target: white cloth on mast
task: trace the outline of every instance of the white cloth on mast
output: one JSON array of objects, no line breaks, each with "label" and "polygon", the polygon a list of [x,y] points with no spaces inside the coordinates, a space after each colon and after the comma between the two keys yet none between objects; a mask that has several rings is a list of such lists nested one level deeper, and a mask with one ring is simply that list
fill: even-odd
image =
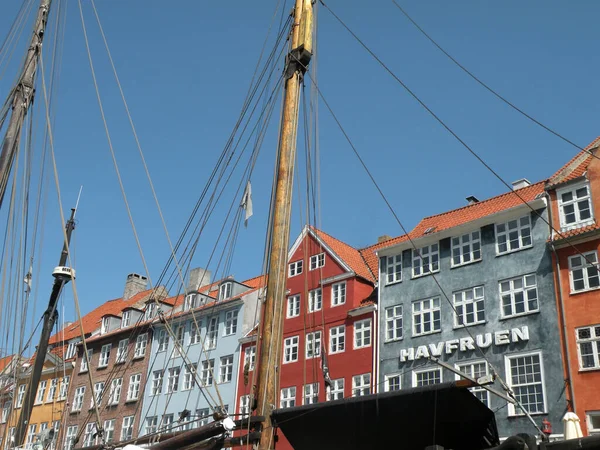
[{"label": "white cloth on mast", "polygon": [[252,198],[251,185],[250,180],[248,180],[242,199],[241,206],[245,211],[245,218],[244,225],[247,226],[248,220],[253,214]]},{"label": "white cloth on mast", "polygon": [[571,439],[575,439],[583,437],[582,430],[580,424],[580,420],[577,415],[573,412],[567,412],[562,420],[564,428],[564,436],[565,440]]}]

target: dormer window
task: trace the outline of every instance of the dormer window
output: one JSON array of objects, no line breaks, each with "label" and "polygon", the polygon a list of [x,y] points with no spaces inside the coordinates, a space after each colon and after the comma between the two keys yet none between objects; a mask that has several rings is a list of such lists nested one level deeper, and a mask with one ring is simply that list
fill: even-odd
[{"label": "dormer window", "polygon": [[310,257],[310,271],[315,270],[324,266],[325,264],[325,253],[319,253],[321,254],[314,255]]},{"label": "dormer window", "polygon": [[588,181],[556,191],[559,205],[560,224],[563,231],[586,226],[594,222]]},{"label": "dormer window", "polygon": [[196,308],[200,305],[200,300],[198,295],[194,293],[187,295],[184,302],[184,310],[188,310]]},{"label": "dormer window", "polygon": [[219,289],[219,300],[223,300],[227,299],[231,297],[232,293],[233,284],[231,282],[227,282],[223,284],[222,284]]},{"label": "dormer window", "polygon": [[121,328],[124,328],[129,326],[131,322],[131,311],[127,310],[122,313],[121,326]]},{"label": "dormer window", "polygon": [[156,311],[156,304],[154,303],[147,303],[144,315],[144,321],[152,319],[155,315]]},{"label": "dormer window", "polygon": [[77,348],[77,346],[80,341],[80,339],[69,342],[67,350],[65,355],[65,359],[69,359],[75,356]]},{"label": "dormer window", "polygon": [[101,330],[101,334],[104,334],[110,331],[110,317],[103,317],[102,321]]}]

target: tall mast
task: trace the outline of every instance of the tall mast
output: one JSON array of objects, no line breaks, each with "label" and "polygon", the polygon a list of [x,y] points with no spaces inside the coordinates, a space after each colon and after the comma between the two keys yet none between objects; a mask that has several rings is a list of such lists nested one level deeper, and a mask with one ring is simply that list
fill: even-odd
[{"label": "tall mast", "polygon": [[75,275],[75,271],[66,266],[68,254],[68,247],[73,229],[75,228],[74,216],[76,209],[72,208],[70,217],[66,224],[66,241],[63,246],[58,266],[53,271],[54,282],[47,309],[44,313],[43,318],[43,325],[39,343],[37,347],[35,360],[29,384],[23,403],[16,429],[14,447],[18,447],[23,445],[30,418],[48,347],[48,342],[58,315],[56,307],[61,292],[63,288]]},{"label": "tall mast", "polygon": [[34,80],[37,69],[49,11],[52,0],[41,0],[36,19],[34,30],[21,74],[13,93],[12,112],[2,146],[2,150],[0,154],[0,207],[1,207],[10,175],[11,170],[19,144],[22,127],[25,117],[33,101],[34,95]]},{"label": "tall mast", "polygon": [[286,59],[285,82],[285,94],[283,106],[277,164],[277,172],[274,210],[271,234],[272,240],[266,299],[264,305],[264,311],[259,355],[261,363],[258,368],[257,391],[257,405],[258,415],[265,417],[259,446],[259,450],[267,450],[273,447],[273,430],[270,417],[272,410],[277,407],[278,399],[277,395],[279,368],[281,363],[282,333],[282,315],[284,307],[287,273],[287,257],[289,242],[293,179],[296,150],[299,100],[300,89],[304,74],[312,56],[312,43],[313,9],[312,0],[295,0],[294,19],[292,30],[291,50]]}]

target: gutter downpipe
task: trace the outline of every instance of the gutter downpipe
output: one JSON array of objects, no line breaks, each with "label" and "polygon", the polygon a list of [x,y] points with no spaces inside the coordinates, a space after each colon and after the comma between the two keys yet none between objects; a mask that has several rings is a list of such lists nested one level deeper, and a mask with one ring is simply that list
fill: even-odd
[{"label": "gutter downpipe", "polygon": [[554,256],[556,269],[555,276],[556,291],[558,298],[558,304],[560,312],[560,317],[562,328],[562,340],[563,352],[565,356],[565,363],[567,371],[567,379],[569,394],[569,399],[567,403],[567,408],[571,407],[571,411],[575,412],[575,398],[573,390],[572,381],[570,357],[568,342],[568,337],[564,309],[563,288],[561,276],[561,268],[559,259],[553,240],[552,242],[553,232],[552,225],[553,221],[552,214],[552,205],[550,196],[548,191],[546,189],[545,194],[548,206],[548,212],[550,227],[550,247]]}]

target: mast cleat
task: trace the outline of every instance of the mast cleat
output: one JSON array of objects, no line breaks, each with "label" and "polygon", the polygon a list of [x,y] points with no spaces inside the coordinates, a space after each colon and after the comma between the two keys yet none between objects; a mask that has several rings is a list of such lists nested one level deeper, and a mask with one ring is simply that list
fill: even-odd
[{"label": "mast cleat", "polygon": [[75,270],[69,267],[63,266],[56,266],[53,271],[52,276],[59,279],[75,279]]}]

